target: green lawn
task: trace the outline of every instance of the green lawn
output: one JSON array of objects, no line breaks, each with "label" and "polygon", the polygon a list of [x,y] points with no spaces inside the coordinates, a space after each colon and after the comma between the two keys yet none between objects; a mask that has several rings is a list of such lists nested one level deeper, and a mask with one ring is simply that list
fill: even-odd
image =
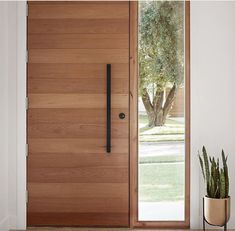
[{"label": "green lawn", "polygon": [[[169,201],[175,201],[184,199],[184,158],[183,153],[176,153],[169,155],[161,155],[141,156],[139,159],[139,197],[140,201],[150,202]],[[147,125],[148,121],[146,115],[140,115],[139,118],[139,138],[140,142],[163,142],[180,141],[184,141],[184,123],[178,119],[168,118],[165,125],[166,126],[150,128]]]},{"label": "green lawn", "polygon": [[184,123],[172,118],[168,118],[165,125],[161,127],[156,127],[152,128],[148,127],[148,120],[146,115],[140,115],[139,118],[139,138],[140,142],[155,142],[174,141],[183,141],[184,139]]},{"label": "green lawn", "polygon": [[158,164],[161,163],[173,163],[184,162],[184,156],[182,155],[175,154],[177,155],[169,155],[153,156],[141,156],[139,159],[139,163],[141,164],[158,163]]},{"label": "green lawn", "polygon": [[140,201],[150,202],[167,201],[173,201],[182,200],[184,197],[184,162],[177,162],[175,163],[163,163],[139,164],[139,196]]}]

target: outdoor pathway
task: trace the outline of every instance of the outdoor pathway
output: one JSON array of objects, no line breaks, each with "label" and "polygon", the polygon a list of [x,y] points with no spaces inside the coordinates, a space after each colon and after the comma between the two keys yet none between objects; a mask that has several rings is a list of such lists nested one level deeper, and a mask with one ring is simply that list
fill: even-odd
[{"label": "outdoor pathway", "polygon": [[139,149],[139,152],[140,156],[148,156],[165,155],[182,155],[184,152],[184,142],[177,142],[173,141],[171,142],[141,142]]}]

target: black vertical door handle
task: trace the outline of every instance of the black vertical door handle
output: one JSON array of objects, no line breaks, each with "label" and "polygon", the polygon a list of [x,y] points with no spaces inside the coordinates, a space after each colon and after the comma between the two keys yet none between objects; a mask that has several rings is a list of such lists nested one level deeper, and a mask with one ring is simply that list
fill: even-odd
[{"label": "black vertical door handle", "polygon": [[106,116],[106,152],[109,153],[111,152],[111,64],[107,64],[106,67],[106,109],[107,107]]}]

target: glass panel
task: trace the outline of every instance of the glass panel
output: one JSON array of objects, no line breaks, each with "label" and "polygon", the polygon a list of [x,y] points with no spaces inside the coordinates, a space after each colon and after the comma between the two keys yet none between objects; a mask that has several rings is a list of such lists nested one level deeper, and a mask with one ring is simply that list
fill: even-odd
[{"label": "glass panel", "polygon": [[185,205],[185,120],[184,112],[185,110],[184,65],[184,10],[185,6],[183,1],[139,1],[139,43],[138,47],[139,61],[139,103],[138,107],[139,125],[139,165],[138,217],[139,221],[184,221]]}]

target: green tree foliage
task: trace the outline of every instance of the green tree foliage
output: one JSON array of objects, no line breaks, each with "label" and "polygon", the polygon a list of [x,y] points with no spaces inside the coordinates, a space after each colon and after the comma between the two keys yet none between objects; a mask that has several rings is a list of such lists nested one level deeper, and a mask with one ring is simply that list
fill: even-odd
[{"label": "green tree foliage", "polygon": [[[175,99],[177,91],[182,84],[184,79],[184,2],[178,1],[144,1],[140,3],[139,28],[139,93],[141,97],[147,113],[149,121],[149,126],[160,126],[164,125],[167,116]],[[165,92],[168,87],[170,90],[168,94]]]}]

